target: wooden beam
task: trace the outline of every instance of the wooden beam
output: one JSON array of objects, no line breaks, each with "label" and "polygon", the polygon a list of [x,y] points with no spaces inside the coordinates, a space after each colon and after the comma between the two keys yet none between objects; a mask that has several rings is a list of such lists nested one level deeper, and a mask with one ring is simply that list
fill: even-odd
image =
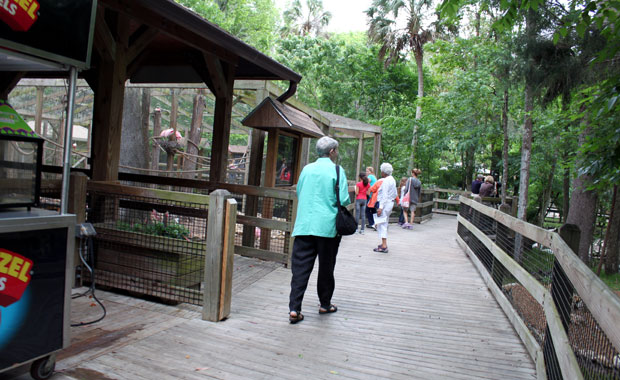
[{"label": "wooden beam", "polygon": [[226,182],[226,174],[231,121],[233,97],[234,76],[235,68],[233,65],[222,63],[220,62],[223,78],[225,83],[218,84],[225,87],[220,94],[216,96],[215,108],[214,113],[213,134],[211,146],[210,181],[216,182]]},{"label": "wooden beam", "polygon": [[20,80],[27,72],[2,72],[0,75],[0,99],[7,100],[9,94],[17,84]]},{"label": "wooden beam", "polygon": [[109,28],[105,19],[105,8],[101,7],[97,7],[95,28],[94,45],[101,58],[105,61],[113,61],[116,56],[116,44],[115,39]]},{"label": "wooden beam", "polygon": [[[93,116],[92,171],[94,180],[117,180],[120,156],[120,146],[123,110],[126,75],[126,54],[129,35],[129,19],[123,15],[111,15],[115,17],[114,28],[109,30],[110,34],[114,36],[115,54],[113,61],[100,65],[96,68],[98,81],[96,87]],[[108,22],[104,26],[109,27]]]},{"label": "wooden beam", "polygon": [[130,43],[127,54],[127,62],[133,62],[136,57],[148,46],[159,33],[157,29],[143,25],[130,37]]},{"label": "wooden beam", "polygon": [[232,95],[233,86],[229,86],[227,80],[222,63],[217,57],[209,53],[204,53],[204,59],[209,72],[211,81],[213,84],[213,92],[216,98],[223,98],[228,97]]}]

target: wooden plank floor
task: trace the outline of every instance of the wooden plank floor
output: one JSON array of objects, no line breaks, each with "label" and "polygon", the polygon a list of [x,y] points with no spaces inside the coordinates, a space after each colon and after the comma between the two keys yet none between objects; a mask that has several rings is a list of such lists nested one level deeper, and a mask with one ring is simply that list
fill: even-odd
[{"label": "wooden plank floor", "polygon": [[[99,324],[73,329],[74,345],[60,355],[54,380],[89,379],[473,379],[536,379],[535,368],[524,347],[469,260],[455,242],[456,220],[453,216],[434,215],[433,219],[408,231],[391,224],[388,255],[371,252],[379,242],[375,231],[344,238],[338,258],[334,302],[340,307],[336,314],[319,316],[315,270],[308,288],[303,309],[306,319],[297,325],[290,325],[287,319],[290,270],[274,264],[236,257],[233,304],[230,318],[220,324],[200,320],[200,309],[189,305],[167,306],[105,292],[98,293],[108,308],[108,316]],[[73,321],[87,320],[101,312],[83,297],[73,302]],[[17,370],[0,376],[0,379],[30,379]]]}]

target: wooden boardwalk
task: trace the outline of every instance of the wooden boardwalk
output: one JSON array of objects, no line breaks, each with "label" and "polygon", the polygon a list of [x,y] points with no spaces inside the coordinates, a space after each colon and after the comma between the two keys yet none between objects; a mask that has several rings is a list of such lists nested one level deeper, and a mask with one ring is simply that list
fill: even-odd
[{"label": "wooden boardwalk", "polygon": [[[336,268],[336,291],[332,301],[340,307],[336,314],[319,315],[315,271],[307,291],[303,309],[306,319],[297,325],[290,325],[287,320],[290,271],[278,265],[236,257],[232,311],[229,319],[219,323],[201,321],[199,309],[190,305],[167,306],[105,292],[97,292],[108,308],[108,317],[96,325],[74,329],[74,345],[60,355],[54,380],[87,379],[376,379],[536,379],[534,365],[513,329],[467,257],[456,244],[456,219],[451,216],[435,215],[432,220],[409,231],[390,225],[389,254],[371,252],[380,241],[374,231],[343,239]],[[88,320],[101,311],[84,298],[73,301],[73,321]],[[25,380],[30,378],[17,370],[0,378]]]}]

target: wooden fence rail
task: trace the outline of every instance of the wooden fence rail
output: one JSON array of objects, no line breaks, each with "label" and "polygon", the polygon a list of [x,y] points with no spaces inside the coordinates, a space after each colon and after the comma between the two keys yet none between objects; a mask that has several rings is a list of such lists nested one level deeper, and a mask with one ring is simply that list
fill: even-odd
[{"label": "wooden fence rail", "polygon": [[[451,215],[458,215],[458,209],[460,204],[459,197],[471,198],[471,192],[458,189],[433,188],[428,190],[434,193],[433,203],[434,201],[432,212]],[[513,197],[507,197],[506,202],[510,207],[511,211],[511,215],[516,215],[516,208],[517,204]],[[488,204],[493,204],[495,207],[501,203],[501,199],[496,197],[485,197],[481,200]]]},{"label": "wooden fence rail", "polygon": [[[93,222],[97,231],[98,249],[95,265],[95,280],[98,284],[162,298],[169,301],[191,302],[203,305],[203,319],[213,321],[225,319],[230,312],[232,285],[232,273],[237,206],[236,201],[227,190],[217,190],[208,195],[204,195],[122,185],[112,182],[89,181],[87,187],[90,198],[89,220]],[[152,235],[141,229],[131,228],[137,226],[144,227],[143,216],[150,213],[157,223],[164,209],[177,217],[181,222],[174,222],[172,218],[167,223],[178,225],[187,222],[188,233],[197,235],[198,239],[180,238]],[[193,219],[205,221],[194,224]]]},{"label": "wooden fence rail", "polygon": [[[457,241],[468,254],[476,266],[500,305],[508,316],[537,365],[539,378],[583,379],[585,373],[592,370],[590,363],[594,362],[608,370],[601,378],[617,379],[620,370],[620,299],[579,259],[560,234],[532,225],[461,195],[459,201],[471,211],[461,211],[458,217],[459,229]],[[541,346],[523,319],[523,312],[518,312],[506,295],[506,288],[514,285],[505,285],[501,279],[507,276],[497,274],[500,266],[526,290],[544,313],[547,329],[544,342]],[[553,267],[553,273],[549,282],[541,281],[536,272],[526,268],[512,252],[507,252],[500,246],[501,234],[511,235],[517,249],[528,238],[539,249],[546,246],[552,253]],[[585,329],[584,314],[576,314],[572,309],[579,308],[580,301],[584,303],[597,325],[581,332],[577,329]],[[576,339],[582,334],[597,336],[596,349],[601,350],[608,341],[611,345],[602,352],[594,352],[592,348],[583,347],[584,343]],[[561,371],[560,377],[549,368],[557,364]],[[605,337],[594,334],[599,328]],[[488,218],[486,223],[481,223],[481,218]],[[574,289],[574,296],[566,289]],[[490,254],[491,259],[483,255]]]}]

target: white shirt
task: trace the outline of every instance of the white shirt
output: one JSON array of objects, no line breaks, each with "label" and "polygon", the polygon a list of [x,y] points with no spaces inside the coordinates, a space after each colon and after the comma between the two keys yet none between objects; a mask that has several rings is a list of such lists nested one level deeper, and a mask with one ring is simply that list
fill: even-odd
[{"label": "white shirt", "polygon": [[397,191],[396,184],[394,179],[391,175],[384,178],[381,186],[378,191],[377,201],[379,202],[379,208],[383,209],[385,204],[386,206],[388,202],[393,202],[397,195]]}]

